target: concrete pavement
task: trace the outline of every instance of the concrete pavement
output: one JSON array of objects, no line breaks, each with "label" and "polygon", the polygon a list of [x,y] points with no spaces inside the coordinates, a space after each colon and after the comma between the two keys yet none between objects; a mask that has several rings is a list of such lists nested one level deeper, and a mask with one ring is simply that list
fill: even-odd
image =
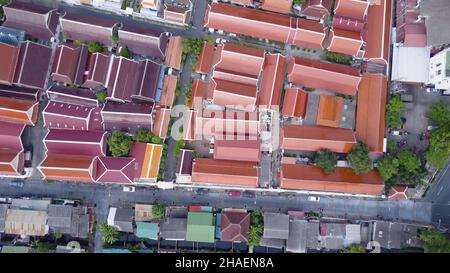
[{"label": "concrete pavement", "polygon": [[440,173],[436,178],[435,182],[432,184],[425,197],[424,200],[432,204],[431,219],[432,224],[438,228],[447,229],[450,227],[450,160],[446,166],[442,169]]}]

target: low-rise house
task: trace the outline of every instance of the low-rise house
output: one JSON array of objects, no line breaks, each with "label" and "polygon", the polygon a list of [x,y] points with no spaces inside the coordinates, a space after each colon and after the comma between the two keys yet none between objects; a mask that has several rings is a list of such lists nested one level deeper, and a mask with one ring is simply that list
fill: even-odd
[{"label": "low-rise house", "polygon": [[198,60],[195,68],[195,72],[203,74],[209,74],[212,68],[213,64],[213,60],[215,56],[215,46],[209,42],[205,41],[199,54]]},{"label": "low-rise house", "polygon": [[180,156],[178,157],[176,170],[175,175],[176,173],[176,182],[179,183],[191,183],[192,170],[194,157],[194,151],[190,150],[182,149],[180,149]]},{"label": "low-rise house", "polygon": [[278,54],[266,53],[261,74],[261,83],[260,87],[257,101],[257,105],[260,109],[279,110],[280,100],[282,90],[284,85],[284,81],[287,61],[285,56]]},{"label": "low-rise house", "polygon": [[434,85],[436,89],[440,89],[445,90],[450,89],[450,49],[447,48],[433,56],[430,60],[429,71],[429,83]]},{"label": "low-rise house", "polygon": [[199,242],[212,243],[214,242],[215,234],[214,218],[212,213],[196,211],[190,211],[188,214],[187,223],[187,227],[186,240],[188,241]]},{"label": "low-rise house", "polygon": [[20,53],[18,62],[15,73],[14,79],[14,83],[21,86],[32,88],[44,89],[47,77],[47,74],[50,63],[52,51],[50,47],[30,41],[26,41],[20,45]]},{"label": "low-rise house", "polygon": [[9,206],[7,205],[9,204],[0,204],[0,233],[3,233],[5,230],[5,226],[6,214]]},{"label": "low-rise house", "polygon": [[338,167],[332,173],[326,174],[319,166],[292,164],[282,164],[281,171],[281,188],[294,190],[315,191],[335,192],[351,194],[380,195],[384,187],[384,183],[379,175],[377,171],[373,170],[364,174],[356,175],[351,168],[343,167]]},{"label": "low-rise house", "polygon": [[190,21],[192,12],[193,6],[192,2],[189,0],[175,0],[173,1],[165,1],[164,5],[163,18],[166,20],[174,22],[181,24],[188,25]]},{"label": "low-rise house", "polygon": [[261,144],[261,140],[218,140],[214,142],[214,159],[221,160],[235,160],[240,161],[259,162],[261,157],[261,150],[260,152]]},{"label": "low-rise house", "polygon": [[403,44],[399,43],[395,43],[393,46],[392,60],[391,81],[395,81],[412,84],[425,84],[429,82],[430,72],[431,66],[430,68],[430,63],[431,49],[425,46],[419,47],[409,47]]},{"label": "low-rise house", "polygon": [[287,240],[286,241],[286,251],[296,253],[305,253],[306,251],[307,233],[307,222],[306,220],[296,219],[294,218],[289,220],[289,235]]},{"label": "low-rise house", "polygon": [[98,157],[96,171],[95,182],[102,183],[130,184],[134,182],[137,166],[138,164],[134,158],[102,156]]},{"label": "low-rise house", "polygon": [[291,117],[304,119],[306,114],[309,94],[305,91],[297,89],[290,89],[285,90],[284,98],[283,102],[282,115],[285,117]]},{"label": "low-rise house", "polygon": [[199,158],[193,160],[192,179],[192,183],[197,184],[217,185],[226,186],[253,187],[257,187],[259,178],[257,164],[253,162],[222,160]]},{"label": "low-rise house", "polygon": [[19,56],[20,47],[16,45],[7,44],[7,43],[0,42],[0,57],[2,60],[2,65],[0,69],[0,84],[5,84],[10,85],[13,83],[15,71],[18,62]]},{"label": "low-rise house", "polygon": [[392,11],[393,7],[392,0],[379,0],[378,4],[374,5],[369,5],[368,10],[368,15],[366,27],[366,42],[364,58],[368,61],[383,65],[387,65],[389,63],[390,53],[392,21]]},{"label": "low-rise house", "polygon": [[178,81],[177,77],[173,75],[165,75],[163,81],[163,86],[159,100],[157,97],[157,101],[160,105],[165,106],[170,108],[174,104],[175,98],[175,93],[177,85],[177,81]]},{"label": "low-rise house", "polygon": [[305,3],[300,6],[300,12],[305,16],[308,18],[315,19],[325,19],[330,15],[333,4],[333,0],[306,0]]},{"label": "low-rise house", "polygon": [[20,124],[8,123],[0,121],[0,175],[21,175],[24,169],[24,151],[22,142],[21,137],[25,127],[25,125]]},{"label": "low-rise house", "polygon": [[390,200],[397,200],[402,201],[400,200],[405,200],[409,199],[408,194],[408,186],[402,185],[397,185],[389,189],[388,198]]},{"label": "low-rise house", "polygon": [[168,134],[170,135],[171,132],[168,132],[171,115],[171,109],[169,108],[160,108],[156,110],[154,124],[152,129],[152,133],[162,139],[166,138]]},{"label": "low-rise house", "polygon": [[88,107],[79,105],[66,103],[51,101],[50,100],[46,107],[42,112],[44,124],[45,127],[53,129],[62,129],[81,130],[83,131],[91,129],[91,121],[97,117],[93,113],[96,108],[92,107]]},{"label": "low-rise house", "polygon": [[82,182],[94,182],[94,180],[96,169],[96,157],[83,155],[59,154],[49,154],[41,164],[38,168],[45,180],[79,181]]},{"label": "low-rise house", "polygon": [[346,225],[343,223],[320,223],[320,231],[322,247],[326,249],[333,250],[339,250],[344,248],[344,240],[346,232]]},{"label": "low-rise house", "polygon": [[58,232],[69,235],[76,238],[88,238],[89,234],[89,216],[88,212],[87,207],[83,206],[74,207],[66,205],[48,205],[48,225],[50,229],[54,232]]},{"label": "low-rise house", "polygon": [[109,131],[124,131],[132,133],[136,131],[140,128],[152,129],[152,116],[154,107],[154,103],[137,103],[133,102],[127,103],[119,103],[110,101],[105,105],[101,111],[101,114],[103,121],[104,130]]},{"label": "low-rise house", "polygon": [[353,244],[361,244],[362,240],[361,224],[346,224],[345,227],[345,235],[344,244],[345,246],[349,246]]},{"label": "low-rise house", "polygon": [[136,222],[142,222],[149,221],[153,220],[154,217],[152,211],[152,205],[142,204],[135,204],[135,210],[134,208],[135,214],[134,218]]},{"label": "low-rise house", "polygon": [[168,50],[169,41],[169,37],[168,33],[152,30],[148,28],[140,28],[133,26],[124,23],[123,27],[118,30],[119,40],[119,45],[128,47],[130,51],[136,54],[142,55],[155,58],[162,60],[164,59]]},{"label": "low-rise house", "polygon": [[316,250],[320,249],[320,242],[319,235],[320,237],[319,228],[319,222],[314,221],[310,221],[307,223],[306,236],[307,240],[306,241],[306,248],[308,249],[312,249]]},{"label": "low-rise house", "polygon": [[136,221],[136,236],[140,238],[145,239],[157,240],[158,238],[159,231],[159,227],[158,223],[152,223]]},{"label": "low-rise house", "polygon": [[132,209],[111,207],[109,210],[108,218],[107,219],[107,223],[108,225],[116,227],[119,231],[124,232],[132,233],[134,232],[133,221],[134,212]]},{"label": "low-rise house", "polygon": [[292,10],[293,0],[263,0],[261,8],[269,11],[287,14],[291,13]]},{"label": "low-rise house", "polygon": [[38,116],[39,104],[38,100],[32,96],[37,95],[36,90],[25,88],[18,87],[14,86],[8,86],[0,85],[0,121],[4,122],[28,125],[34,126],[36,124]]},{"label": "low-rise house", "polygon": [[378,242],[382,248],[391,249],[400,249],[404,247],[423,247],[423,242],[419,240],[418,232],[420,227],[418,226],[408,224],[389,222],[377,221],[373,223],[373,227],[372,240]]},{"label": "low-rise house", "polygon": [[246,212],[232,211],[225,211],[220,214],[220,237],[222,241],[238,242],[242,242],[246,243],[248,240],[248,234],[250,223],[250,214]]},{"label": "low-rise house", "polygon": [[166,240],[186,240],[187,228],[187,219],[185,218],[177,218],[167,217],[161,222],[160,227],[160,237]]},{"label": "low-rise house", "polygon": [[6,20],[3,24],[4,27],[7,27],[24,30],[28,35],[45,40],[49,40],[56,35],[59,16],[56,8],[47,7],[22,1],[11,1],[11,3],[3,7],[6,18]]},{"label": "low-rise house", "polygon": [[160,163],[163,149],[163,145],[159,144],[143,143],[134,142],[130,152],[130,156],[134,157],[138,165],[136,172],[136,182],[155,182],[158,177]]},{"label": "low-rise house", "polygon": [[319,101],[317,117],[317,125],[322,126],[326,126],[336,128],[338,128],[341,120],[341,114],[343,110],[343,98],[341,97],[326,95],[319,95]]},{"label": "low-rise house", "polygon": [[50,101],[63,103],[74,104],[90,107],[97,107],[99,103],[95,94],[95,93],[88,89],[80,88],[72,88],[61,86],[54,85],[46,91],[48,97]]},{"label": "low-rise house", "polygon": [[285,246],[286,241],[289,237],[289,216],[284,214],[278,213],[269,213],[265,212],[264,215],[264,230],[260,245],[265,247],[282,248]]},{"label": "low-rise house", "polygon": [[73,44],[65,43],[58,46],[55,55],[53,62],[51,74],[53,81],[61,82],[67,84],[73,84],[80,85],[83,83],[83,79],[88,59],[88,47],[85,45],[78,46]]},{"label": "low-rise house", "polygon": [[5,225],[5,234],[12,234],[24,236],[44,236],[48,233],[49,229],[47,224],[47,220],[48,216],[46,211],[34,210],[12,209],[8,209],[6,214]]},{"label": "low-rise house", "polygon": [[97,90],[102,90],[106,87],[107,83],[107,79],[110,61],[110,56],[106,54],[96,52],[98,53],[89,54],[88,56],[87,67],[84,75],[82,87]]},{"label": "low-rise house", "polygon": [[178,70],[181,70],[181,63],[183,50],[182,45],[182,37],[180,36],[173,36],[169,38],[168,47],[167,45],[165,63],[168,67]]},{"label": "low-rise house", "polygon": [[102,131],[85,131],[81,132],[77,130],[59,129],[50,129],[44,139],[44,144],[48,154],[73,154],[91,156],[105,156],[106,154],[107,141],[106,139],[107,133]]}]

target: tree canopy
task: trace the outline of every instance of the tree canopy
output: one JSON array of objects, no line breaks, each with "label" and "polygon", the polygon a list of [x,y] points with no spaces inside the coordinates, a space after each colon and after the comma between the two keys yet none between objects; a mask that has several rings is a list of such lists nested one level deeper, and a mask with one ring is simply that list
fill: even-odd
[{"label": "tree canopy", "polygon": [[352,245],[345,249],[344,248],[344,253],[366,253],[366,250],[363,245],[359,244],[352,244]]},{"label": "tree canopy", "polygon": [[113,226],[109,226],[108,224],[104,223],[100,226],[100,231],[102,235],[102,240],[103,242],[111,245],[112,244],[118,241],[119,236],[119,232],[117,228]]},{"label": "tree canopy", "polygon": [[419,158],[409,150],[402,150],[397,156],[399,165],[404,167],[407,172],[411,172],[419,168],[421,165]]},{"label": "tree canopy", "polygon": [[369,155],[369,149],[368,145],[362,142],[358,142],[350,153],[348,154],[347,159],[353,170],[356,174],[366,173],[373,169],[373,165],[372,161]]},{"label": "tree canopy", "polygon": [[133,54],[129,49],[129,48],[125,46],[120,49],[119,55],[125,58],[131,59],[133,58]]},{"label": "tree canopy", "polygon": [[97,101],[100,103],[106,102],[105,101],[108,95],[106,91],[100,91],[96,93]]},{"label": "tree canopy", "polygon": [[430,230],[426,229],[428,230],[420,230],[419,237],[424,243],[424,249],[425,253],[450,253],[450,240],[448,240],[444,234],[436,230]]},{"label": "tree canopy", "polygon": [[88,45],[88,51],[91,53],[98,53],[96,52],[100,53],[104,51],[104,48],[102,44],[97,42],[89,42]]},{"label": "tree canopy", "polygon": [[444,127],[432,130],[431,133],[430,144],[429,149],[426,154],[426,159],[434,168],[440,169],[444,167],[450,155],[450,126],[446,126]]},{"label": "tree canopy", "polygon": [[251,213],[251,222],[250,227],[248,233],[248,245],[251,247],[259,246],[264,227],[263,220],[263,216],[261,211],[260,210],[256,210]]},{"label": "tree canopy", "polygon": [[152,142],[152,140],[153,134],[146,128],[139,128],[135,133],[133,136],[133,140],[137,142],[148,143]]},{"label": "tree canopy", "polygon": [[381,177],[384,181],[388,180],[393,176],[398,173],[398,169],[399,165],[398,159],[394,157],[384,157],[379,163],[378,170]]},{"label": "tree canopy", "polygon": [[128,156],[131,147],[133,142],[131,138],[123,133],[123,132],[118,131],[114,131],[111,136],[108,140],[109,150],[111,153],[113,157],[117,157]]},{"label": "tree canopy", "polygon": [[400,96],[395,96],[389,99],[386,107],[386,111],[385,120],[388,127],[395,128],[400,128],[402,125],[401,115],[404,109],[404,106],[402,101],[401,100]]},{"label": "tree canopy", "polygon": [[167,208],[163,205],[159,203],[157,203],[152,206],[152,213],[155,219],[160,219],[164,218],[165,214],[165,209]]},{"label": "tree canopy", "polygon": [[330,173],[336,168],[337,162],[339,158],[336,154],[331,151],[327,150],[321,150],[316,153],[316,155],[314,159],[314,164],[315,164],[323,169],[325,173],[329,174]]},{"label": "tree canopy", "polygon": [[427,113],[427,117],[432,125],[438,126],[439,127],[450,126],[450,108],[449,104],[441,101],[440,101],[433,104],[430,109]]}]

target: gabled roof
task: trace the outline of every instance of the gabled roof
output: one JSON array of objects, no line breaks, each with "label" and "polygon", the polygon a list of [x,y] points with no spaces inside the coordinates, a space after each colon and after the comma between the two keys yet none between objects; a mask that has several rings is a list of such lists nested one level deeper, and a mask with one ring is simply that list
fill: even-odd
[{"label": "gabled roof", "polygon": [[305,4],[301,5],[301,13],[306,16],[311,17],[319,18],[321,19],[325,19],[325,17],[329,16],[332,6],[332,0],[305,0]]},{"label": "gabled roof", "polygon": [[47,218],[47,212],[45,211],[32,210],[12,209],[8,209],[6,214],[5,225],[5,233],[9,234],[13,234],[25,236],[43,236],[48,233]]},{"label": "gabled roof", "polygon": [[334,7],[334,11],[336,15],[346,17],[352,18],[360,20],[364,20],[365,16],[367,15],[367,11],[369,6],[369,1],[357,0],[336,0]]},{"label": "gabled roof", "polygon": [[229,160],[233,160],[255,162],[260,162],[261,153],[260,148],[261,144],[261,140],[216,140],[214,144],[214,159]]},{"label": "gabled roof", "polygon": [[281,188],[299,190],[317,191],[336,192],[358,194],[379,195],[384,186],[384,183],[379,175],[377,171],[373,170],[364,174],[356,175],[351,168],[338,167],[332,173],[326,174],[319,166],[292,164],[283,164],[281,172]]},{"label": "gabled roof", "polygon": [[213,78],[215,79],[211,79],[209,92],[213,93],[212,94],[212,103],[222,106],[231,108],[236,109],[248,109],[252,110],[256,103],[257,90],[257,86],[255,85],[246,84],[227,80],[223,80],[218,78]]},{"label": "gabled roof", "polygon": [[348,66],[325,62],[296,57],[289,63],[288,74],[288,80],[297,85],[337,92],[346,95],[350,95],[354,96],[357,92],[358,86],[361,80],[360,73],[357,69]]},{"label": "gabled roof", "polygon": [[22,143],[21,136],[26,125],[3,122],[0,122],[0,174],[13,175],[18,175],[22,172],[24,165],[23,145]]},{"label": "gabled roof", "polygon": [[86,88],[97,89],[102,89],[106,86],[106,82],[109,65],[110,61],[110,57],[108,55],[101,53],[94,53],[88,55],[87,68],[84,74],[83,82],[82,87]]},{"label": "gabled roof", "polygon": [[286,68],[286,59],[283,55],[279,54],[275,54],[267,53],[265,57],[261,77],[261,83],[257,103],[259,108],[268,109],[277,109],[279,108],[281,92],[283,88]]},{"label": "gabled roof", "polygon": [[305,118],[308,98],[308,93],[305,91],[297,89],[286,89],[284,96],[282,112],[282,115],[288,117]]},{"label": "gabled roof", "polygon": [[166,138],[168,133],[169,133],[170,136],[170,132],[168,132],[171,115],[171,109],[169,108],[160,108],[156,110],[156,111],[154,124],[152,129],[152,133],[158,136],[163,139],[165,139]]},{"label": "gabled roof", "polygon": [[89,124],[91,119],[91,115],[94,108],[92,107],[87,107],[79,105],[50,101],[49,101],[46,107],[43,111],[44,126],[48,128],[70,129],[85,130],[89,130]]},{"label": "gabled roof", "polygon": [[289,14],[292,10],[293,0],[263,0],[261,8],[265,10],[281,13]]},{"label": "gabled roof", "polygon": [[49,154],[73,154],[89,156],[102,156],[106,155],[106,137],[107,133],[102,131],[86,131],[80,132],[79,130],[59,129],[50,129],[44,140],[44,144]]},{"label": "gabled roof", "polygon": [[2,60],[2,64],[0,67],[0,84],[6,84],[10,85],[13,83],[16,66],[18,62],[19,53],[20,49],[19,47],[0,42],[0,59]]},{"label": "gabled roof", "polygon": [[201,242],[214,243],[214,235],[215,231],[213,214],[211,213],[203,212],[191,211],[188,214],[187,223],[187,227],[186,240],[188,241]]},{"label": "gabled roof", "polygon": [[137,163],[134,158],[116,157],[102,156],[98,157],[97,164],[97,169],[95,178],[95,182],[106,183],[111,183],[128,184],[133,183],[135,177],[136,171],[136,167]]},{"label": "gabled roof", "polygon": [[326,35],[326,31],[327,27],[320,22],[319,21],[309,20],[301,18],[297,18],[296,25],[296,31],[293,40],[292,44],[300,46],[304,46],[312,48],[324,49],[324,42]]},{"label": "gabled roof", "polygon": [[225,160],[221,160],[201,158],[194,159],[192,175],[192,183],[197,184],[229,185],[234,186],[254,187],[258,187],[258,171],[257,166],[254,162],[249,162]]},{"label": "gabled roof", "polygon": [[23,86],[33,88],[37,88],[44,89],[52,52],[52,50],[50,47],[30,41],[27,41],[21,44],[18,64],[16,68],[14,79],[14,83]]},{"label": "gabled roof", "polygon": [[96,164],[95,163],[96,157],[83,155],[59,154],[48,154],[45,159],[38,168],[44,177],[44,179],[51,180],[81,181],[84,182],[94,182],[95,173],[96,167],[95,169]]},{"label": "gabled roof", "polygon": [[55,55],[52,68],[52,79],[55,81],[59,81],[68,84],[76,83],[77,84],[82,84],[82,81],[86,67],[88,56],[88,51],[87,46],[83,45],[82,46],[78,46],[71,44],[63,44],[58,46]]},{"label": "gabled roof", "polygon": [[264,230],[263,237],[267,239],[284,239],[282,240],[288,239],[289,233],[289,216],[285,214],[278,213],[264,212]]},{"label": "gabled roof", "polygon": [[183,51],[182,44],[182,40],[181,36],[173,36],[169,38],[169,40],[168,45],[166,51],[166,55],[165,64],[169,67],[179,70],[181,70],[181,66],[182,52]]},{"label": "gabled roof", "polygon": [[126,46],[134,53],[146,56],[162,59],[166,56],[166,50],[168,50],[169,38],[167,33],[154,30],[147,28],[143,28],[129,25],[124,22],[124,26],[118,30],[119,40],[119,45]]},{"label": "gabled roof", "polygon": [[152,121],[152,115],[154,107],[154,103],[150,102],[146,103],[137,103],[131,102],[123,103],[119,103],[111,101],[108,101],[101,111],[101,115],[103,120],[104,129],[110,131],[116,131],[114,130],[133,132],[140,128],[146,128],[151,129]]},{"label": "gabled roof", "polygon": [[335,28],[330,31],[327,50],[344,54],[354,56],[358,55],[364,43],[359,32]]},{"label": "gabled roof", "polygon": [[160,99],[159,104],[167,107],[171,107],[173,105],[175,98],[175,92],[177,85],[178,78],[174,75],[165,75],[164,78],[163,82],[163,86]]},{"label": "gabled roof", "polygon": [[23,124],[28,125],[33,125],[37,122],[39,105],[38,101],[32,100],[27,100],[17,99],[7,94],[5,94],[9,97],[4,97],[0,96],[0,121]]},{"label": "gabled roof", "polygon": [[191,11],[191,9],[188,9],[177,7],[170,5],[164,4],[164,11],[163,9],[164,15],[164,19],[167,20],[173,21],[184,24],[188,24],[190,19]]},{"label": "gabled roof", "polygon": [[351,130],[347,129],[323,127],[324,126],[296,125],[285,125],[281,130],[281,135],[280,140],[281,148],[288,150],[311,151],[317,151],[323,149],[327,149],[341,153],[349,153],[353,148],[356,143],[355,133]]},{"label": "gabled roof", "polygon": [[369,61],[371,61],[382,64],[386,64],[389,62],[390,46],[392,19],[392,0],[379,0],[379,4],[374,5],[370,5],[368,11],[368,19],[366,27],[367,29],[366,47],[365,58]]},{"label": "gabled roof", "polygon": [[81,105],[85,106],[94,107],[98,106],[98,101],[96,96],[94,92],[88,89],[80,88],[71,88],[57,85],[53,85],[50,89],[47,90],[47,94],[51,101],[64,103],[68,103]]},{"label": "gabled roof", "polygon": [[135,158],[138,164],[138,168],[136,170],[136,179],[149,180],[156,180],[158,176],[160,162],[163,150],[163,146],[159,144],[141,143],[135,142],[132,147],[129,155]]},{"label": "gabled roof", "polygon": [[249,213],[233,211],[227,211],[221,213],[221,237],[220,237],[222,241],[241,242],[247,242],[248,238],[248,232],[250,224],[250,215]]},{"label": "gabled roof", "polygon": [[386,76],[379,74],[364,74],[358,93],[356,123],[356,138],[369,146],[370,151],[376,154],[383,154],[385,122],[385,117],[388,82]]},{"label": "gabled roof", "polygon": [[319,101],[319,105],[317,117],[317,125],[323,126],[327,126],[336,128],[339,127],[343,105],[343,98],[341,97],[326,95],[320,95]]},{"label": "gabled roof", "polygon": [[206,41],[205,41],[199,55],[197,64],[195,70],[195,72],[199,73],[208,74],[211,70],[213,64],[214,50],[214,45]]},{"label": "gabled roof", "polygon": [[59,16],[56,9],[20,1],[13,1],[3,8],[6,16],[6,20],[3,24],[4,27],[9,27],[24,30],[27,34],[41,39],[48,40],[56,34],[57,27]]},{"label": "gabled roof", "polygon": [[98,42],[108,47],[112,45],[111,39],[113,26],[116,25],[114,21],[97,16],[90,15],[77,13],[67,13],[62,17],[60,18],[61,30],[65,36],[69,39],[74,41],[79,40],[89,42]]},{"label": "gabled roof", "polygon": [[189,177],[192,173],[192,168],[194,156],[194,151],[190,150],[182,149],[180,149],[180,155],[178,158],[176,170],[176,175],[189,175]]}]

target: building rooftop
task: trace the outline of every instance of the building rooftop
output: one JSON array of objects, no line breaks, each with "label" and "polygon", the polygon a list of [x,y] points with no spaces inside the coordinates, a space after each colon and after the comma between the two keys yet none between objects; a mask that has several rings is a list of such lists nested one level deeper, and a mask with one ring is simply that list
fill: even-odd
[{"label": "building rooftop", "polygon": [[214,243],[214,240],[215,229],[214,224],[214,218],[212,213],[192,211],[188,213],[187,223],[187,227],[186,240],[196,242]]},{"label": "building rooftop", "polygon": [[281,239],[285,240],[289,238],[289,216],[285,214],[277,213],[270,213],[266,212],[264,215],[264,230],[263,237],[267,239]]}]

